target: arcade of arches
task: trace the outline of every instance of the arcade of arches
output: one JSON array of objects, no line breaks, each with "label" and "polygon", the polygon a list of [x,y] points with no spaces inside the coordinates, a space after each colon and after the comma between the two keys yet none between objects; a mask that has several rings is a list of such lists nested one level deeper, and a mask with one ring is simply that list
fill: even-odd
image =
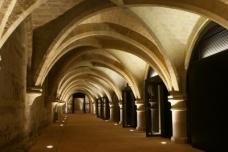
[{"label": "arcade of arches", "polygon": [[227,88],[228,52],[228,0],[188,0],[182,1],[176,0],[47,0],[0,0],[0,140],[0,151],[6,152],[11,151],[14,146],[25,142],[37,136],[39,132],[58,119],[65,113],[74,113],[75,109],[96,115],[100,119],[110,120],[121,124],[125,127],[131,127],[144,132],[147,137],[160,136],[167,138],[176,143],[190,144],[194,147],[207,151],[219,151],[227,149],[228,134],[226,122],[228,118]]}]

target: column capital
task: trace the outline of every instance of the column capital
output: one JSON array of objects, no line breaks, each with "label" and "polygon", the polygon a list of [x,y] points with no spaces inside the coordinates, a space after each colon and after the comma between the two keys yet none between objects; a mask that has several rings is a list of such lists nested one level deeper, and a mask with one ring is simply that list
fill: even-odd
[{"label": "column capital", "polygon": [[171,107],[172,112],[173,110],[178,111],[184,111],[188,110],[186,108],[186,103],[187,97],[184,95],[170,95],[169,97],[168,95],[168,100],[171,104],[172,108]]},{"label": "column capital", "polygon": [[28,105],[30,105],[31,106],[36,98],[42,95],[42,93],[38,92],[27,92],[26,95],[26,97]]},{"label": "column capital", "polygon": [[58,103],[59,102],[52,102],[52,108],[54,108]]},{"label": "column capital", "polygon": [[118,103],[118,104],[121,110],[123,106],[122,100],[121,102]]},{"label": "column capital", "polygon": [[111,108],[115,107],[114,106],[114,105],[111,101],[109,104],[110,109]]},{"label": "column capital", "polygon": [[135,104],[137,108],[137,111],[141,112],[140,111],[142,112],[145,111],[145,103],[143,99],[136,99]]},{"label": "column capital", "polygon": [[144,99],[136,99],[135,102],[135,104],[145,104]]}]

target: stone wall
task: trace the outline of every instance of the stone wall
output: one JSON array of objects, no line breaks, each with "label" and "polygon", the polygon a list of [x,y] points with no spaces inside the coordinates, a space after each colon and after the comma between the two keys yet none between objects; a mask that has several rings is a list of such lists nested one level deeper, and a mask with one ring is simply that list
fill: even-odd
[{"label": "stone wall", "polygon": [[28,139],[30,139],[35,136],[50,122],[49,113],[51,106],[44,106],[44,100],[42,96],[37,98],[34,102],[27,101],[26,94],[26,75],[27,61],[26,40],[24,25],[23,22],[14,32],[3,46],[0,51],[1,58],[0,83],[0,147],[0,152],[11,152],[24,151],[19,149],[24,147],[21,145]]}]

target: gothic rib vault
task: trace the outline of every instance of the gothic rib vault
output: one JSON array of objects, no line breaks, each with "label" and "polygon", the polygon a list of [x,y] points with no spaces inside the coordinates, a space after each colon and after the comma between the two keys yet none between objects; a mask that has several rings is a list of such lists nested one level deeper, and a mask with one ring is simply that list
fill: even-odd
[{"label": "gothic rib vault", "polygon": [[[28,59],[32,73],[32,82],[28,82],[33,86],[41,86],[53,67],[57,65],[57,61],[61,59],[61,64],[58,70],[54,84],[53,91],[57,93],[57,98],[64,100],[73,92],[77,92],[72,83],[64,83],[65,89],[58,83],[72,78],[79,69],[83,67],[84,71],[93,70],[84,76],[84,80],[91,81],[83,84],[90,88],[92,92],[97,92],[96,96],[109,96],[113,91],[117,94],[119,99],[121,100],[120,92],[126,83],[130,85],[136,98],[143,98],[143,85],[147,70],[149,65],[156,70],[165,83],[169,91],[175,91],[184,93],[185,87],[184,83],[186,70],[194,41],[199,31],[211,20],[217,21],[225,26],[227,26],[226,3],[221,1],[215,1],[211,4],[206,2],[202,3],[195,1],[185,3],[174,0],[169,2],[163,1],[156,2],[152,1],[139,1],[135,0],[131,1],[126,0],[120,1],[81,1],[83,0],[65,2],[48,0],[30,1],[1,0],[1,47],[7,39],[7,38],[21,22],[27,21],[27,29],[28,37],[26,47],[30,51]],[[96,77],[94,71],[100,72],[104,80]],[[218,6],[224,10],[222,13],[217,10]],[[89,96],[94,96],[88,93],[88,89],[84,88]],[[63,59],[68,54],[73,54]]]}]

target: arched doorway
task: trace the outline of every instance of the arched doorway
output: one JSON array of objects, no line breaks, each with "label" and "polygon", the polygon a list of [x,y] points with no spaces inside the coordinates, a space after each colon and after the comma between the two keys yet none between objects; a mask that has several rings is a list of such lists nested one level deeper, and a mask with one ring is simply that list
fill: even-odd
[{"label": "arched doorway", "polygon": [[86,113],[86,105],[85,96],[86,98],[85,94],[81,93],[74,93],[73,96],[72,109],[72,113],[75,113],[75,111],[84,111],[82,112]]},{"label": "arched doorway", "polygon": [[172,136],[172,115],[170,110],[171,106],[171,105],[168,101],[168,91],[166,87],[161,79],[152,68],[150,68],[148,73],[148,77],[146,81],[145,82],[145,96],[146,116],[146,135],[147,137],[154,136],[160,136],[164,137],[169,138]]},{"label": "arched doorway", "polygon": [[227,143],[228,139],[227,123],[228,119],[228,109],[227,111],[228,103],[227,89],[228,83],[228,30],[216,24],[206,29],[194,48],[194,52],[192,56],[188,71],[188,81],[187,90],[188,100],[187,104],[188,112],[188,130],[189,142],[195,147],[201,149],[205,151],[228,151]]},{"label": "arched doorway", "polygon": [[122,103],[123,105],[122,110],[123,108],[123,127],[131,127],[136,128],[137,124],[137,115],[136,111],[135,98],[133,93],[130,87],[130,86],[127,85],[123,91],[122,90],[123,99]]}]

